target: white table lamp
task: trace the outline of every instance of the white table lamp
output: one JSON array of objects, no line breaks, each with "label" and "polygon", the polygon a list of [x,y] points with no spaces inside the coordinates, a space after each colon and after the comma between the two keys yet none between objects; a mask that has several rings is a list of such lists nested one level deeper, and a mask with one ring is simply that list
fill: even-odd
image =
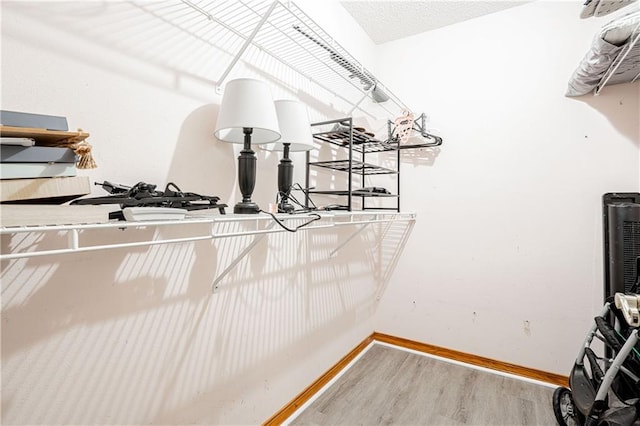
[{"label": "white table lamp", "polygon": [[306,108],[302,103],[291,100],[276,100],[275,104],[277,116],[281,132],[281,139],[275,143],[266,146],[266,149],[285,152],[278,166],[278,188],[280,200],[278,206],[278,211],[282,213],[294,211],[294,207],[288,202],[293,181],[293,163],[289,156],[289,152],[303,151],[307,151],[314,148],[313,140],[308,116]]},{"label": "white table lamp", "polygon": [[250,199],[255,187],[257,159],[254,152],[251,148],[251,144],[263,144],[277,141],[280,137],[280,133],[276,111],[269,87],[266,83],[255,79],[242,78],[229,81],[226,85],[214,134],[221,141],[232,143],[240,143],[245,144],[238,158],[238,180],[243,199],[234,206],[234,214],[254,214],[260,211],[259,206]]}]

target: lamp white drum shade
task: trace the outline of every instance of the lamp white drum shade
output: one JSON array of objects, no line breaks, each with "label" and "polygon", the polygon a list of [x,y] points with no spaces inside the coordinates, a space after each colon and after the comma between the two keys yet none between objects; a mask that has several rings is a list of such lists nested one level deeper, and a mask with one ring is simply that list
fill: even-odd
[{"label": "lamp white drum shade", "polygon": [[302,103],[292,100],[277,100],[274,102],[281,133],[281,138],[275,143],[267,145],[265,149],[276,151],[283,151],[285,142],[290,144],[289,151],[307,151],[313,149],[314,147],[309,120],[306,108]]},{"label": "lamp white drum shade", "polygon": [[228,82],[225,88],[214,134],[219,140],[232,143],[244,143],[244,135],[243,128],[252,128],[251,144],[263,144],[277,141],[280,137],[280,131],[274,103],[269,86],[264,82],[256,79],[240,78]]}]

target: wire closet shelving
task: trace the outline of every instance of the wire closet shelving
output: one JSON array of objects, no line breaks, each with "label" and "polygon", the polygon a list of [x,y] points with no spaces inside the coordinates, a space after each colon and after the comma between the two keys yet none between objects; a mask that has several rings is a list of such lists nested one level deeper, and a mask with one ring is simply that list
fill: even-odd
[{"label": "wire closet shelving", "polygon": [[606,72],[602,77],[595,89],[594,94],[598,95],[606,85],[620,84],[623,83],[640,81],[640,23],[636,27],[629,41],[623,50],[619,54]]},{"label": "wire closet shelving", "polygon": [[357,111],[378,119],[398,116],[409,109],[401,100],[294,3],[289,1],[199,0],[181,0],[181,2],[170,1],[137,3],[140,8],[213,46],[223,41],[229,46],[227,50],[232,56],[226,68],[214,81],[219,91],[239,61],[251,51],[266,55],[322,88],[343,101],[352,108],[348,113]]}]

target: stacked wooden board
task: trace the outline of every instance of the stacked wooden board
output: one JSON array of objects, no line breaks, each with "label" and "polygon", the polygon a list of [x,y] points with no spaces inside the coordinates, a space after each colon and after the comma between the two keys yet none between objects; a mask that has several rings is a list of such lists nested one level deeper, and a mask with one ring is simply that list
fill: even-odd
[{"label": "stacked wooden board", "polygon": [[[76,156],[73,150],[67,146],[70,142],[85,140],[89,135],[88,133],[7,126],[1,125],[0,133],[3,143],[0,147],[2,161],[0,165],[0,202],[14,202],[30,200],[48,204],[59,204],[90,193],[91,189],[88,176],[77,176],[76,165]],[[34,140],[33,146],[26,146],[28,140]],[[18,145],[21,139],[25,145]],[[16,144],[6,144],[13,140]]]},{"label": "stacked wooden board", "polygon": [[[8,226],[89,223],[106,222],[109,214],[104,208],[88,209],[95,206],[81,206],[60,205],[92,192],[89,177],[77,175],[78,157],[74,149],[90,135],[82,131],[68,131],[65,118],[7,111],[0,111],[0,193],[0,226]],[[43,127],[26,127],[29,124]],[[44,128],[50,124],[55,128]]]}]

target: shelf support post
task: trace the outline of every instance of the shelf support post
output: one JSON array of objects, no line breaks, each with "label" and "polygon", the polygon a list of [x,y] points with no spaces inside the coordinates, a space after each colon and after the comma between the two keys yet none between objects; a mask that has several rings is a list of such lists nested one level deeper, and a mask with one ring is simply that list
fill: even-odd
[{"label": "shelf support post", "polygon": [[[350,111],[346,114],[349,116],[352,116],[356,109],[358,109],[360,105],[363,101],[369,97],[369,96],[368,92],[364,94],[364,96],[355,104],[354,104]],[[371,117],[374,118],[376,117]]]},{"label": "shelf support post", "polygon": [[272,3],[252,32],[245,41],[238,52],[234,58],[220,77],[216,83],[216,92],[221,93],[221,87],[228,75],[244,53],[271,14],[279,2],[280,1],[276,0],[272,2]]},{"label": "shelf support post", "polygon": [[72,229],[68,235],[69,241],[70,249],[74,250],[78,250],[79,246],[79,234],[78,229]]},{"label": "shelf support post", "polygon": [[[212,286],[212,292],[215,293],[219,290],[219,284],[222,279],[242,260],[246,257],[255,246],[264,238],[266,234],[260,234],[255,236],[252,242],[238,255],[234,259],[214,280]],[[272,222],[264,228],[266,230],[272,229],[276,222]]]}]

